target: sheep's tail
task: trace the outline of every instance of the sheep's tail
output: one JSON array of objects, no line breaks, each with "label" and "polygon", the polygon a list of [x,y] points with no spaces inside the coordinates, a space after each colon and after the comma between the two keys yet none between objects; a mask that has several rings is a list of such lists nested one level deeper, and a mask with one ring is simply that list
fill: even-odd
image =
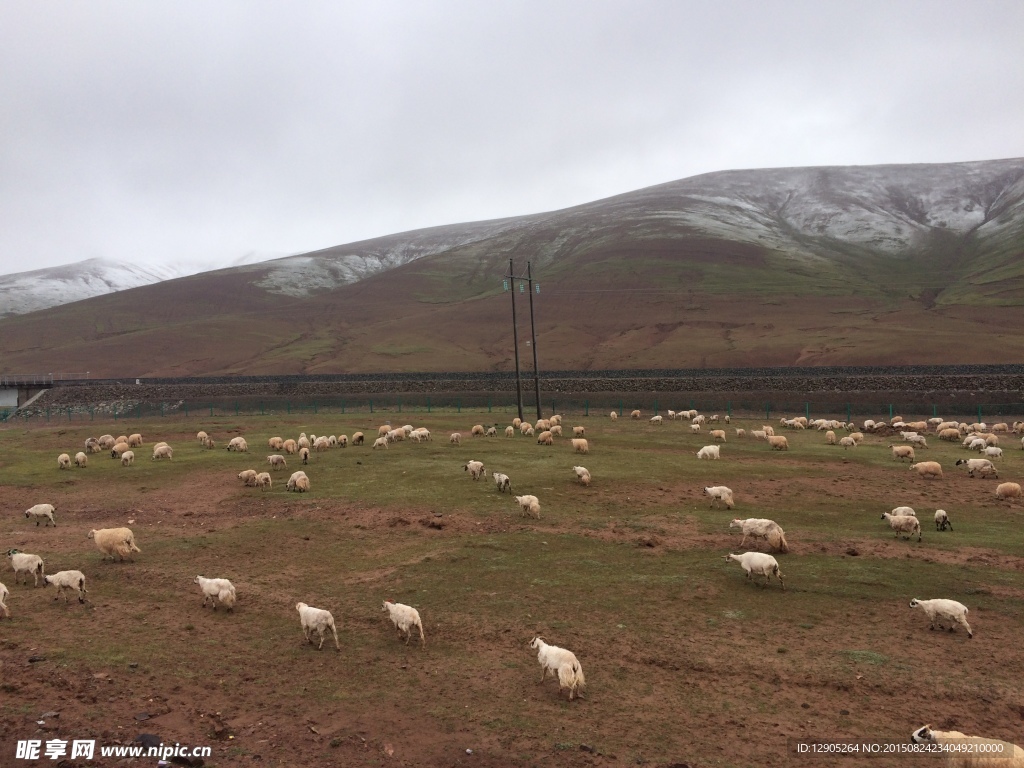
[{"label": "sheep's tail", "polygon": [[574,683],[577,689],[581,689],[586,687],[586,682],[582,668],[577,661],[573,666]]},{"label": "sheep's tail", "polygon": [[781,529],[776,528],[769,533],[768,540],[773,549],[781,553],[788,553],[789,549],[788,544],[785,538],[784,533]]},{"label": "sheep's tail", "polygon": [[137,546],[133,538],[131,538],[125,543],[129,543],[129,552],[136,552],[141,553],[141,550]]}]

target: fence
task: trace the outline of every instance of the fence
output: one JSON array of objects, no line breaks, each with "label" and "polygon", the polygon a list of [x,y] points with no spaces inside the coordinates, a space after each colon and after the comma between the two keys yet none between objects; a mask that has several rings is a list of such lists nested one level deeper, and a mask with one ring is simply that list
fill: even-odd
[{"label": "fence", "polygon": [[[506,414],[510,420],[518,411],[515,402],[507,393],[491,394],[470,393],[458,395],[363,396],[306,400],[260,397],[162,403],[136,403],[98,408],[94,406],[34,407],[19,410],[0,410],[0,422],[63,422],[135,420],[172,417],[197,418],[224,416],[266,416],[315,415],[431,413],[435,411]],[[623,416],[637,408],[647,417],[666,413],[669,407],[680,410],[697,409],[704,413],[768,419],[799,415],[836,418],[853,421],[855,417],[891,420],[893,416],[914,417],[958,417],[979,421],[1024,418],[1024,402],[1008,404],[971,403],[943,404],[859,402],[855,403],[784,400],[764,401],[749,399],[699,400],[648,395],[577,398],[552,395],[541,399],[543,414],[560,413],[570,416],[606,416],[613,410]],[[530,421],[537,413],[536,400],[524,401],[523,413]]]}]

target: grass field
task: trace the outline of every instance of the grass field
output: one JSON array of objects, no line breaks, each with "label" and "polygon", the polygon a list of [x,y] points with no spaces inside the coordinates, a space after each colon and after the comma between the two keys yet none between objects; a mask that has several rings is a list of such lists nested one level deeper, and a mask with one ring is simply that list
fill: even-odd
[{"label": "grass field", "polygon": [[[636,765],[745,766],[802,763],[786,751],[792,739],[849,737],[901,743],[923,723],[1022,742],[1024,660],[1018,647],[1024,624],[1024,547],[1020,505],[995,500],[995,481],[970,479],[953,464],[967,452],[934,439],[917,457],[942,462],[945,478],[927,482],[889,456],[889,439],[871,437],[853,451],[826,445],[821,432],[788,432],[790,452],[770,452],[766,443],[733,437],[733,427],[755,428],[761,423],[734,418],[720,461],[697,461],[695,451],[710,441],[681,424],[592,417],[565,422],[586,425],[591,454],[575,456],[565,439],[545,448],[526,438],[469,438],[470,427],[497,414],[417,413],[414,424],[433,430],[431,443],[337,448],[310,459],[311,493],[291,495],[283,486],[297,459],[266,494],[235,479],[240,469],[264,470],[270,435],[376,433],[377,415],[176,419],[27,429],[15,424],[0,430],[0,546],[40,554],[50,572],[77,568],[87,575],[88,603],[54,603],[50,591],[16,584],[8,564],[4,573],[12,618],[0,622],[0,765],[11,764],[18,738],[95,738],[108,745],[149,731],[172,743],[213,746],[208,765]],[[792,552],[778,557],[788,588],[754,586],[723,555],[740,550],[732,517],[771,517],[784,528]],[[569,702],[541,672],[528,642],[537,634],[576,653],[587,675],[586,699]],[[147,442],[132,468],[96,453],[86,469],[57,470],[56,456],[105,431],[141,431]],[[907,607],[911,598],[947,597],[967,604],[974,635],[929,631],[926,616]],[[130,524],[142,552],[133,563],[103,562],[86,535],[90,529]],[[295,605],[299,600],[333,611],[342,649],[304,645]],[[416,606],[424,617],[427,647],[401,644],[380,608],[385,597]],[[511,476],[513,491],[540,497],[541,519],[521,517],[512,498],[461,469],[470,458]],[[203,608],[194,575],[231,578],[240,602],[232,615]],[[904,504],[915,507],[923,524],[923,542],[896,540],[880,514]],[[1024,453],[1012,435],[1004,439],[999,480],[1024,480]],[[194,439],[203,428],[222,446],[235,434],[246,435],[250,454],[202,450]],[[701,488],[722,483],[736,491],[736,510],[710,509]],[[35,527],[22,512],[39,501],[57,506],[57,528]],[[174,461],[151,462],[149,446],[161,439],[174,446]],[[948,510],[955,531],[936,534],[931,519],[937,506]],[[589,489],[576,484],[572,465],[587,466],[595,479]],[[62,713],[41,729],[36,722],[49,709]],[[455,429],[463,433],[462,448],[447,444]],[[864,765],[905,765],[875,757]]]}]

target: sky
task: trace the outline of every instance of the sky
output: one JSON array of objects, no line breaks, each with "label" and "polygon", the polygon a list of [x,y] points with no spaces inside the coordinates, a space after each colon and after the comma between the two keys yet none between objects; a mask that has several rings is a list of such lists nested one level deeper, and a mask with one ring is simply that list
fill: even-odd
[{"label": "sky", "polygon": [[1016,0],[810,2],[553,0],[498,3],[449,0],[346,2],[4,0],[0,5],[0,275],[99,258],[189,269],[299,253],[411,229],[554,210],[693,175],[737,168],[954,162],[1024,156],[1024,2]]}]

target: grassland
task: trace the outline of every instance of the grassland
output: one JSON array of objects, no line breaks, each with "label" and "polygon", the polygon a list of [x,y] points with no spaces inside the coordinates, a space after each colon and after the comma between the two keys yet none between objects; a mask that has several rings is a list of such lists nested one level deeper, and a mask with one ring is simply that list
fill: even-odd
[{"label": "grassland", "polygon": [[[698,461],[693,452],[709,441],[679,424],[568,418],[587,427],[591,455],[575,456],[565,440],[544,448],[525,438],[468,438],[470,426],[511,414],[419,413],[414,422],[435,432],[432,443],[334,449],[310,460],[311,493],[289,495],[279,472],[269,493],[240,486],[237,471],[261,467],[270,435],[376,433],[378,415],[174,419],[0,431],[0,493],[5,502],[0,546],[42,554],[49,572],[76,567],[88,576],[89,603],[67,606],[6,576],[13,619],[0,623],[4,697],[0,702],[0,765],[13,756],[13,739],[34,738],[40,713],[58,709],[60,738],[129,738],[140,730],[158,733],[167,741],[214,745],[213,765],[588,765],[688,763],[692,766],[789,765],[788,739],[853,737],[900,741],[924,722],[1020,741],[1024,663],[1017,646],[1024,626],[1024,548],[1019,507],[995,501],[993,481],[971,480],[953,466],[963,450],[941,442],[922,452],[947,470],[942,481],[926,482],[890,458],[886,440],[871,437],[851,452],[826,444],[820,433],[791,433],[788,454],[730,435],[718,462]],[[727,522],[735,517],[771,517],[783,526],[793,551],[779,558],[789,590],[755,587],[721,557],[740,544]],[[173,462],[151,462],[145,449],[130,469],[100,454],[83,470],[57,471],[56,454],[77,451],[87,436],[116,428],[174,445]],[[570,703],[546,683],[526,643],[537,633],[576,652],[588,676],[587,699]],[[910,599],[942,596],[967,603],[976,637],[928,631],[926,617],[906,606]],[[293,604],[299,600],[333,611],[343,652],[304,646]],[[103,563],[85,535],[92,528],[129,524],[143,550],[134,563]],[[541,498],[541,520],[526,519],[489,481],[473,482],[461,468],[470,457],[511,476],[514,490]],[[425,617],[426,648],[398,643],[379,606],[385,597],[415,605]],[[231,577],[240,594],[233,615],[201,609],[194,575]],[[895,540],[879,515],[900,504],[914,505],[925,524],[923,542]],[[222,447],[236,433],[248,437],[250,455],[201,450],[193,436],[207,429]],[[56,504],[58,528],[32,527],[21,511],[42,500]],[[736,490],[736,510],[709,509],[701,487],[720,483]],[[1022,481],[1024,456],[1008,439],[1000,478]],[[938,534],[929,521],[936,506],[948,510],[956,530]],[[588,489],[575,483],[572,465],[587,465],[595,479]],[[445,439],[456,428],[465,436],[461,449]],[[142,710],[155,716],[142,727],[133,718]]]}]

